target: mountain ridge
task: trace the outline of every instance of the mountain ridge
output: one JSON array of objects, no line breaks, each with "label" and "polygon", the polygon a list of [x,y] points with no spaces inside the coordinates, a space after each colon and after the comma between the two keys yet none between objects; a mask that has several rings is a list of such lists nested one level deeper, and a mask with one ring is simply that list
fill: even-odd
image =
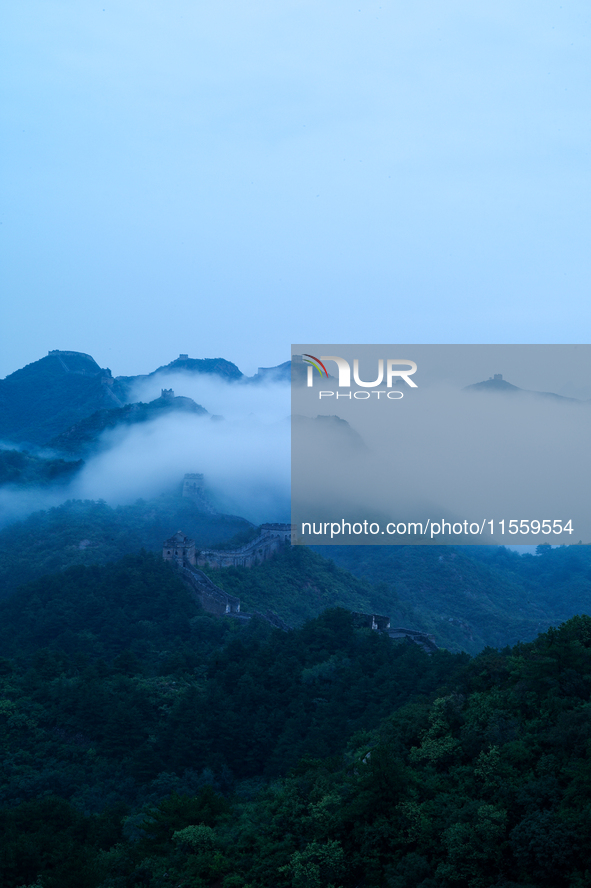
[{"label": "mountain ridge", "polygon": [[246,384],[288,380],[288,361],[276,368],[260,368],[254,377],[246,377],[235,364],[223,358],[193,358],[183,355],[147,374],[134,376],[113,376],[110,368],[101,368],[91,355],[81,352],[62,350],[51,350],[47,355],[15,371],[0,381],[0,439],[13,444],[40,446],[51,446],[71,429],[101,411],[121,410],[136,402],[132,401],[134,387],[139,381],[180,373],[189,377],[196,374],[214,377],[229,383]]},{"label": "mountain ridge", "polygon": [[128,404],[121,408],[99,410],[81,420],[49,442],[49,446],[63,452],[77,454],[85,451],[97,443],[100,436],[106,431],[123,425],[128,426],[150,421],[163,415],[180,412],[200,416],[209,416],[209,412],[190,398],[182,396],[174,396],[173,390],[163,390],[161,396],[148,403],[138,402]]}]

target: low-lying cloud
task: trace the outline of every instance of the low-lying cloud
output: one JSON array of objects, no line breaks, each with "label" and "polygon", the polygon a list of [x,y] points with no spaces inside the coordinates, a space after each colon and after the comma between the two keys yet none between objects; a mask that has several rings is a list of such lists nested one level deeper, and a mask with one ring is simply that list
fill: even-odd
[{"label": "low-lying cloud", "polygon": [[255,523],[267,521],[288,521],[290,512],[290,467],[289,386],[285,384],[259,384],[227,383],[217,378],[179,374],[168,374],[138,383],[133,394],[135,400],[149,401],[160,396],[160,388],[173,388],[176,395],[191,397],[207,409],[210,416],[171,412],[151,421],[106,431],[101,437],[97,454],[89,457],[80,473],[68,485],[46,488],[24,488],[6,486],[0,490],[0,525],[22,518],[33,511],[55,506],[69,499],[102,499],[111,505],[124,504],[170,491],[180,484],[185,473],[203,473],[209,499],[218,511],[242,516]]},{"label": "low-lying cloud", "polygon": [[216,422],[210,418],[183,414],[170,414],[159,419],[104,434],[102,442],[111,446],[89,461],[72,486],[73,494],[84,499],[104,499],[110,504],[135,501],[138,497],[151,497],[170,489],[189,472],[203,473],[209,495],[217,510],[243,516],[254,522],[288,520],[290,477],[289,452],[289,424],[287,420],[261,424],[255,417],[229,422]]}]

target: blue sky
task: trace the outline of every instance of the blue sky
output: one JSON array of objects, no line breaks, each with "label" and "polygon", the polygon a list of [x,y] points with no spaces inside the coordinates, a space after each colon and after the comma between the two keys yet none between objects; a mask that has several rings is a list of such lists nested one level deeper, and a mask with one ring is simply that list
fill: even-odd
[{"label": "blue sky", "polygon": [[0,377],[56,348],[87,351],[116,374],[146,373],[183,352],[195,357],[226,356],[248,373],[289,359],[290,342],[586,342],[591,312],[589,293],[589,74],[591,54],[588,5],[582,2],[367,2],[340,0],[241,2],[22,0],[5,5],[2,15],[4,184],[0,220],[4,316],[0,331]]}]

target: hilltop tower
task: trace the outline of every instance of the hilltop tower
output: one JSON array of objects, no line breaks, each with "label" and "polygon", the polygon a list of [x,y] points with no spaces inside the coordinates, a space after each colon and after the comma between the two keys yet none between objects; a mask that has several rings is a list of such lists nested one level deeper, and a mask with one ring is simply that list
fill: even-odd
[{"label": "hilltop tower", "polygon": [[200,473],[185,473],[183,481],[182,497],[189,497],[202,499],[204,490],[204,476]]},{"label": "hilltop tower", "polygon": [[175,561],[181,568],[187,564],[196,566],[195,540],[189,538],[180,530],[174,535],[165,541],[163,547],[163,556],[164,560]]}]

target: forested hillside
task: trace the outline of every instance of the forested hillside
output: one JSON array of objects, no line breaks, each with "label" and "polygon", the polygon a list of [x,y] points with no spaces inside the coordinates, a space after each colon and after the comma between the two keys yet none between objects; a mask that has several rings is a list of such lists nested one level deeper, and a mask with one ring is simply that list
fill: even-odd
[{"label": "forested hillside", "polygon": [[60,458],[39,456],[26,451],[8,449],[0,451],[0,485],[11,485],[19,487],[25,487],[42,486],[65,483],[71,479],[83,466],[83,460],[67,460]]},{"label": "forested hillside", "polygon": [[588,741],[591,724],[591,618],[579,617],[529,643],[501,651],[487,649],[476,657],[439,651],[430,656],[415,646],[357,627],[347,610],[334,609],[288,633],[255,619],[247,623],[203,614],[170,565],[145,552],[105,566],[77,566],[32,583],[0,607],[0,739],[2,755],[0,881],[7,888],[23,886],[111,888],[164,884],[234,888],[358,888],[460,888],[563,888],[585,885],[590,867]]},{"label": "forested hillside", "polygon": [[189,498],[184,498],[179,494],[171,494],[151,500],[138,500],[135,504],[113,508],[100,501],[69,501],[58,507],[34,513],[23,521],[14,523],[0,530],[0,598],[9,596],[23,583],[76,564],[104,564],[143,548],[161,552],[163,541],[174,531],[181,528],[204,547],[247,533],[252,529],[251,523],[240,517],[214,514],[202,510]]},{"label": "forested hillside", "polygon": [[316,551],[372,584],[385,583],[395,592],[399,600],[412,605],[416,622],[421,628],[434,634],[441,644],[454,650],[464,649],[475,653],[487,645],[499,647],[533,639],[540,632],[577,614],[591,613],[591,546],[575,545],[554,548],[540,545],[537,554],[520,554],[504,547],[398,546],[336,546],[314,547]]},{"label": "forested hillside", "polygon": [[127,427],[151,421],[173,413],[187,413],[197,416],[205,416],[209,412],[188,397],[171,397],[162,396],[148,403],[132,403],[120,408],[99,410],[79,421],[50,441],[49,445],[59,451],[67,453],[83,453],[97,447],[100,437],[105,431],[123,427]]},{"label": "forested hillside", "polygon": [[[314,547],[323,558],[315,562],[320,573],[331,572],[330,561],[342,570],[332,572],[332,590],[301,572],[295,549],[281,561],[271,561],[251,569],[228,569],[211,573],[214,582],[255,609],[272,609],[293,626],[337,603],[352,609],[388,614],[393,624],[434,634],[437,644],[454,651],[478,652],[487,645],[498,647],[534,639],[538,633],[577,614],[591,612],[591,546],[539,547],[539,555],[521,555],[502,547],[400,546]],[[205,511],[203,506],[177,493],[169,494],[114,508],[102,502],[68,502],[59,507],[36,513],[0,531],[0,598],[12,594],[20,584],[75,564],[107,563],[142,548],[159,552],[164,540],[179,529],[196,540],[198,549],[243,543],[257,530],[244,518]]]},{"label": "forested hillside", "polygon": [[25,442],[42,445],[81,419],[102,408],[122,407],[126,400],[126,389],[112,378],[110,369],[101,369],[91,356],[76,352],[51,352],[46,356],[20,369],[0,381],[0,438],[16,442]]},{"label": "forested hillside", "polygon": [[360,579],[306,547],[288,547],[270,560],[256,565],[251,568],[231,567],[220,570],[204,568],[213,581],[227,592],[241,599],[243,609],[264,611],[270,609],[276,612],[291,625],[298,625],[332,607],[341,606],[357,612],[386,614],[391,617],[392,625],[405,625],[417,622],[412,607],[399,600],[391,588],[385,582],[373,585],[364,579]]}]

